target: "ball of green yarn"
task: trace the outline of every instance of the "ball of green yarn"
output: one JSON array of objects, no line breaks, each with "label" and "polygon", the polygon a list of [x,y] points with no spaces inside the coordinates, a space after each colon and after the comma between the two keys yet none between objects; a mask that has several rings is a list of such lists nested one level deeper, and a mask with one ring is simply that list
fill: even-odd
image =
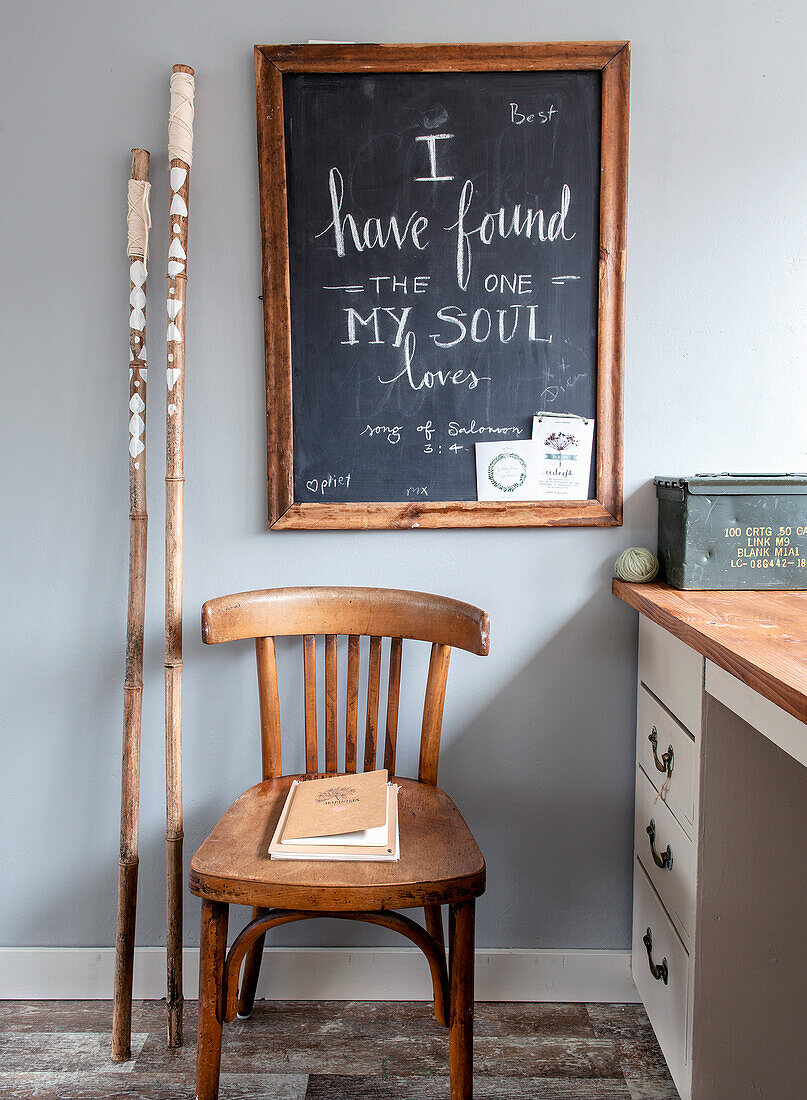
[{"label": "ball of green yarn", "polygon": [[642,583],[652,581],[656,576],[659,569],[659,562],[657,558],[650,550],[640,547],[632,547],[624,550],[615,563],[614,568],[615,575],[620,579],[629,582]]}]

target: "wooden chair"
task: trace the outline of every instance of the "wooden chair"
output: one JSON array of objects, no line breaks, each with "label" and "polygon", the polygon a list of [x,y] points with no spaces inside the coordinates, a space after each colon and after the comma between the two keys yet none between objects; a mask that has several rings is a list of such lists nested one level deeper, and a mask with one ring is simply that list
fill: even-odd
[{"label": "wooden chair", "polygon": [[[488,616],[477,608],[448,598],[415,592],[362,588],[290,588],[237,594],[208,601],[202,610],[202,635],[207,644],[254,637],[256,645],[261,726],[263,781],[245,792],[224,815],[191,861],[190,888],[202,901],[196,1100],[214,1100],[218,1095],[223,1021],[251,1016],[266,932],[283,923],[324,916],[366,921],[401,932],[424,952],[431,970],[436,1020],[448,1028],[451,1100],[468,1100],[472,1095],[473,972],[475,899],[485,890],[485,861],[455,804],[436,785],[441,728],[450,650],[454,646],[485,656],[489,647]],[[389,671],[383,764],[394,775],[395,767],[403,639],[414,639],[432,643],[422,722],[417,780],[395,777],[401,788],[399,798],[400,861],[394,863],[270,861],[267,850],[294,775],[282,775],[275,636],[303,636],[306,774],[313,776],[357,771],[360,635],[370,636],[363,762],[364,771],[377,768],[377,739],[383,638],[389,638]],[[337,761],[337,635],[347,635],[344,769]],[[315,635],[325,635],[325,693],[324,774],[318,767]],[[226,952],[228,909],[230,903],[252,906],[252,919]],[[446,967],[442,906],[449,908],[449,963]],[[425,926],[394,910],[424,907]],[[237,980],[243,964],[240,998]]]}]

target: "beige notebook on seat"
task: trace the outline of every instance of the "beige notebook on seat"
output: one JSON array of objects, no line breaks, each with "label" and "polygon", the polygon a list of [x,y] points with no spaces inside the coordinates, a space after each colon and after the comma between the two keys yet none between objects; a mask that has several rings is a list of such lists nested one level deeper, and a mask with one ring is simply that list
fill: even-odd
[{"label": "beige notebook on seat", "polygon": [[[397,804],[399,787],[395,784],[385,782],[382,789],[384,800],[384,818],[381,824],[344,832],[294,838],[288,837],[288,824],[302,789],[319,781],[305,781],[295,780],[290,788],[269,848],[269,855],[271,859],[353,861],[397,861],[400,857]],[[306,828],[310,828],[310,821],[302,817]]]},{"label": "beige notebook on seat", "polygon": [[322,779],[299,781],[289,808],[283,840],[295,840],[355,832],[385,825],[387,818],[387,793],[388,771],[384,769],[378,771],[330,776]]}]

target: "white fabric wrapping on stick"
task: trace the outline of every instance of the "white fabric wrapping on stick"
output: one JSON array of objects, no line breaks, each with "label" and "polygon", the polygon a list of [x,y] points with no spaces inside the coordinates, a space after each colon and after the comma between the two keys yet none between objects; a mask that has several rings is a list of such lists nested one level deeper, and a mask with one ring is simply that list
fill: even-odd
[{"label": "white fabric wrapping on stick", "polygon": [[195,82],[193,76],[184,72],[175,72],[170,77],[170,105],[168,135],[168,144],[169,160],[180,159],[190,167],[192,162],[194,103]]},{"label": "white fabric wrapping on stick", "polygon": [[144,265],[148,258],[148,241],[151,219],[149,202],[150,194],[150,183],[142,180],[129,179],[127,197],[128,202],[127,221],[127,256],[143,257]]}]

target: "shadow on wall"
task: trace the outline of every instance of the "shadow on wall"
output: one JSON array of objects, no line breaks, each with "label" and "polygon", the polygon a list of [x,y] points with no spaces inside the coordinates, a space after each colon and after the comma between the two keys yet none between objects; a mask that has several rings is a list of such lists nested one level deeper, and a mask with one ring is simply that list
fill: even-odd
[{"label": "shadow on wall", "polygon": [[[477,942],[480,948],[625,948],[629,941],[631,877],[635,673],[635,616],[609,593],[610,558],[595,581],[595,593],[462,729],[451,728],[452,678],[449,674],[447,719],[440,764],[440,783],[457,802],[486,856],[489,889],[480,901]],[[216,790],[206,799],[185,798],[185,868],[208,831],[241,789],[258,780],[258,719],[251,643],[220,648],[215,676],[225,692],[233,688],[248,708],[251,729],[239,731],[256,765],[243,783],[240,762],[231,762],[232,774],[217,774]],[[109,858],[90,867],[77,849],[72,874],[37,904],[39,924],[43,913],[85,914],[88,901],[109,914],[107,944],[113,945],[118,847],[110,834]],[[278,930],[271,943],[278,946],[400,945],[398,938],[382,930],[332,920]],[[140,829],[140,908],[162,912],[164,837],[160,826]],[[185,890],[185,943],[198,943],[199,902]],[[410,719],[399,734],[408,765],[420,731]],[[163,924],[152,917],[137,943],[150,945],[164,941]],[[186,714],[187,731],[205,724],[193,703]],[[248,911],[232,911],[231,936],[246,922]],[[302,750],[302,732],[287,728],[283,746],[292,738]],[[67,759],[55,763],[54,775],[66,775]],[[288,754],[285,771],[299,766],[296,754]],[[493,655],[497,647],[495,614],[493,618]],[[456,654],[455,662],[479,658]],[[412,774],[412,766],[401,766],[401,774]],[[118,787],[105,797],[117,801]]]},{"label": "shadow on wall", "polygon": [[[488,891],[480,901],[481,947],[624,948],[629,944],[631,885],[635,674],[635,626],[621,605],[604,609],[600,593],[577,612],[444,750],[441,759],[441,782],[460,805],[487,859]],[[507,713],[507,726],[502,725],[501,712]]]}]

